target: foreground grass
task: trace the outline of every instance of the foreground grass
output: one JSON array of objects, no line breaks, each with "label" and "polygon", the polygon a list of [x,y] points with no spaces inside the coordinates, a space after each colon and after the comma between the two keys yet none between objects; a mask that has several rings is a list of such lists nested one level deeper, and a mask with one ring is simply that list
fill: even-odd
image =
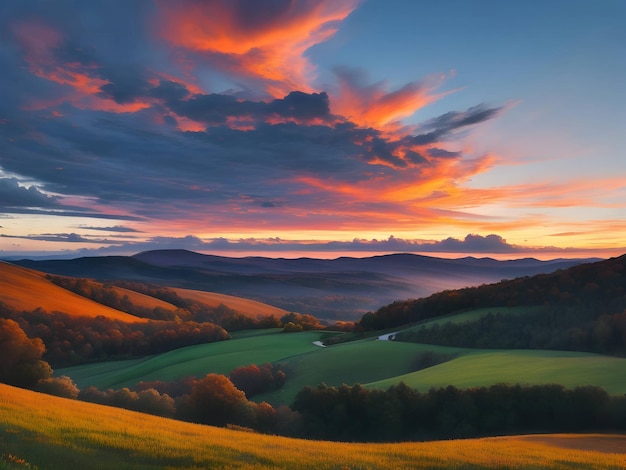
[{"label": "foreground grass", "polygon": [[492,468],[561,469],[565,468],[610,469],[625,468],[626,437],[614,435],[528,436],[417,443],[381,444],[358,444],[300,440],[190,424],[118,409],[42,395],[0,384],[0,468],[29,468],[50,469],[87,468],[93,469],[222,468],[298,469],[455,468],[469,469]]}]

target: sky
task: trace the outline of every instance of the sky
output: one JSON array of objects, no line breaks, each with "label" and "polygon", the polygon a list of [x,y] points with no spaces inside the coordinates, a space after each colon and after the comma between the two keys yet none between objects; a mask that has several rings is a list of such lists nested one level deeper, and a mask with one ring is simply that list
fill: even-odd
[{"label": "sky", "polygon": [[138,253],[149,249],[178,248],[227,255],[295,256],[313,253],[318,257],[397,252],[431,253],[444,256],[555,257],[612,257],[626,252],[626,91],[626,3],[622,0],[473,1],[455,0],[136,0],[0,0],[0,257],[58,255],[66,257]]}]

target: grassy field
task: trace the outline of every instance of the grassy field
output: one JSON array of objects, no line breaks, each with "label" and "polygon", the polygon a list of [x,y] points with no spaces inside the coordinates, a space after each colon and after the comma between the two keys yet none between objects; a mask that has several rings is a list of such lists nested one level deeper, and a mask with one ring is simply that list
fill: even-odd
[{"label": "grassy field", "polygon": [[388,468],[529,469],[623,469],[626,457],[626,437],[618,435],[543,435],[443,441],[422,443],[365,444],[307,441],[185,423],[123,410],[48,396],[0,384],[0,468],[53,470],[73,468],[106,469],[189,469],[212,468],[247,469],[374,469]]},{"label": "grassy field", "polygon": [[414,360],[418,353],[427,350],[454,354],[463,353],[464,349],[410,343],[370,340],[372,339],[336,345],[293,357],[284,361],[288,371],[288,379],[283,389],[257,397],[273,404],[290,404],[299,390],[306,385],[314,386],[323,382],[330,386],[337,386],[344,383],[350,385],[357,383],[363,384],[386,379],[391,380],[410,371]]},{"label": "grassy field", "polygon": [[461,388],[490,385],[501,382],[505,383],[536,384],[558,383],[570,388],[583,385],[598,385],[613,394],[626,394],[626,377],[623,372],[626,368],[626,359],[587,353],[556,351],[528,350],[468,350],[469,352],[442,364],[419,371],[367,384],[374,388],[386,388],[401,381],[421,391],[426,391],[432,387],[441,387],[451,384]]},{"label": "grassy field", "polygon": [[[281,362],[287,370],[288,379],[283,389],[256,397],[276,405],[290,404],[299,390],[306,385],[314,386],[323,382],[330,386],[359,383],[372,388],[385,388],[403,381],[412,387],[425,392],[430,388],[451,385],[461,388],[506,383],[534,384],[559,383],[569,388],[582,385],[598,385],[613,394],[626,394],[626,359],[587,353],[537,350],[483,350],[445,347],[432,345],[368,339],[322,348],[311,344],[320,338],[321,332],[309,332],[285,334],[276,329],[236,333],[232,340],[183,348],[149,358],[134,360],[98,363],[56,370],[57,375],[68,375],[82,388],[91,384],[101,389],[131,387],[140,381],[159,380],[172,380],[191,375],[201,377],[211,372],[228,375],[234,368],[252,363]],[[453,356],[450,361],[412,373],[415,357],[424,350]]]},{"label": "grassy field", "polygon": [[240,334],[238,339],[183,348],[145,359],[97,363],[56,370],[58,375],[69,375],[80,388],[91,385],[101,388],[119,388],[134,385],[140,381],[163,380],[173,380],[191,375],[201,377],[211,372],[228,375],[234,368],[253,363],[259,364],[281,361],[292,356],[321,349],[313,344],[323,333],[314,331],[294,334],[281,333],[280,330],[262,331],[252,336]]}]

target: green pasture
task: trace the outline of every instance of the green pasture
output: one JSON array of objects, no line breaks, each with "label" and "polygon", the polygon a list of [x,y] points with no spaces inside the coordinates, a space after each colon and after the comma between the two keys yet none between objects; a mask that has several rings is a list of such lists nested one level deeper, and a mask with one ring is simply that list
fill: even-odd
[{"label": "green pasture", "polygon": [[423,370],[373,382],[367,383],[367,387],[385,389],[402,381],[411,387],[424,392],[433,387],[441,387],[452,385],[461,388],[492,385],[497,383],[522,384],[540,384],[557,383],[569,388],[587,385],[599,386],[612,394],[626,394],[626,359],[589,353],[539,350],[466,350],[471,351],[449,361]]},{"label": "green pasture", "polygon": [[240,338],[182,348],[155,356],[137,360],[113,361],[58,369],[55,375],[68,375],[81,388],[92,385],[101,389],[131,387],[141,381],[149,381],[158,380],[169,381],[192,375],[200,377],[210,373],[229,374],[234,368],[252,363],[259,364],[281,361],[292,356],[321,349],[313,344],[324,333],[317,331],[287,334],[275,331],[263,331],[258,334],[242,333]]},{"label": "green pasture", "polygon": [[393,378],[411,371],[412,364],[418,353],[427,350],[437,352],[458,354],[463,353],[465,349],[429,345],[368,339],[354,342],[340,344],[290,358],[283,362],[287,369],[288,379],[283,389],[254,398],[267,401],[273,405],[291,403],[299,390],[307,385],[314,386],[322,382],[330,386],[345,384],[365,383]]},{"label": "green pasture", "polygon": [[[131,387],[140,381],[173,380],[191,375],[201,377],[209,373],[229,374],[234,368],[247,364],[281,363],[287,372],[287,380],[283,389],[255,397],[275,405],[290,404],[299,390],[304,386],[324,383],[330,386],[359,383],[372,388],[387,388],[402,381],[408,385],[421,391],[451,385],[461,388],[506,383],[534,384],[559,383],[569,388],[584,385],[597,385],[614,394],[626,393],[626,359],[587,353],[537,350],[479,350],[392,341],[379,341],[371,338],[327,347],[315,346],[313,342],[319,340],[323,332],[282,333],[278,330],[241,333],[228,341],[183,348],[156,356],[137,360],[98,363],[57,370],[56,375],[69,375],[81,389],[91,384],[101,389]],[[414,362],[419,353],[426,351],[453,355],[450,361],[412,373]]]}]

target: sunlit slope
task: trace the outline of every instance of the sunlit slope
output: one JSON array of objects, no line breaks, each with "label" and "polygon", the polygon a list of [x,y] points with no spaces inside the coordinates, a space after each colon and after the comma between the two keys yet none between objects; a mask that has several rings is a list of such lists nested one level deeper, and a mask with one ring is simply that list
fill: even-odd
[{"label": "sunlit slope", "polygon": [[233,310],[245,315],[255,318],[271,315],[275,316],[279,318],[288,313],[287,311],[264,303],[239,297],[211,292],[196,290],[177,288],[172,288],[180,297],[189,299],[203,303],[213,308],[217,307],[222,304]]},{"label": "sunlit slope", "polygon": [[600,469],[623,468],[626,437],[618,435],[552,435],[508,437],[417,443],[381,444],[363,444],[310,441],[251,433],[181,422],[109,407],[48,396],[0,384],[0,458],[6,459],[10,453],[15,459],[23,459],[21,466],[36,466],[41,469],[96,468],[100,469],[221,468],[268,469],[411,468],[540,468],[544,469],[573,468]]},{"label": "sunlit slope", "polygon": [[371,388],[387,388],[402,381],[412,387],[424,392],[433,387],[444,387],[450,384],[460,388],[492,385],[497,383],[522,384],[561,384],[568,388],[587,385],[593,385],[601,387],[611,394],[626,394],[626,359],[590,353],[542,350],[468,350],[469,352],[447,362],[419,371],[367,384]]},{"label": "sunlit slope", "polygon": [[0,302],[19,311],[26,310],[34,310],[38,308],[51,312],[60,311],[70,315],[79,316],[95,317],[99,315],[128,322],[142,322],[146,320],[97,303],[60,287],[49,281],[43,273],[0,261]]}]

